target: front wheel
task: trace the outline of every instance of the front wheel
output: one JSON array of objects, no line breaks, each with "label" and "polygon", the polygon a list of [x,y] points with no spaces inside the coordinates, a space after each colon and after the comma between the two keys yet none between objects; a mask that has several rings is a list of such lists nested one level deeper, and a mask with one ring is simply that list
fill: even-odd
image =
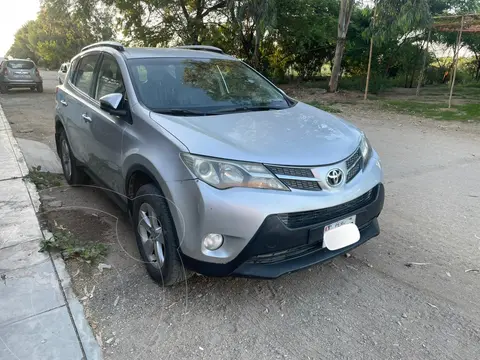
[{"label": "front wheel", "polygon": [[62,130],[59,136],[59,148],[58,150],[65,179],[69,185],[79,185],[87,183],[87,177],[82,168],[77,165],[77,162],[71,150],[66,134],[64,130]]},{"label": "front wheel", "polygon": [[165,286],[173,285],[186,279],[190,274],[183,266],[181,262],[177,247],[178,242],[175,227],[170,212],[167,201],[163,196],[160,190],[152,184],[146,184],[139,189],[133,202],[133,221],[135,228],[136,239],[140,254],[152,279]]}]

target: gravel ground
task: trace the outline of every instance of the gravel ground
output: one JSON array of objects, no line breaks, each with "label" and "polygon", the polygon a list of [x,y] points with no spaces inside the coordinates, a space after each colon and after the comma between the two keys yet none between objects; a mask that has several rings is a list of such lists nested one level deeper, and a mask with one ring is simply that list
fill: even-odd
[{"label": "gravel ground", "polygon": [[[106,242],[110,251],[104,262],[112,265],[112,269],[99,270],[85,263],[69,260],[68,265],[79,299],[91,294],[84,301],[90,321],[105,350],[105,358],[118,360],[151,359],[380,359],[480,359],[480,308],[477,303],[480,290],[480,230],[477,219],[480,212],[480,133],[478,124],[445,123],[380,112],[372,105],[339,105],[343,116],[363,128],[382,157],[385,170],[386,202],[380,221],[382,234],[354,251],[349,256],[271,281],[233,278],[220,279],[195,276],[186,284],[165,289],[151,282],[140,262],[129,223],[100,190],[91,187],[81,188],[62,187],[42,191],[47,219],[68,229],[84,240]],[[53,81],[46,82],[45,93],[14,92],[1,96],[0,100],[17,136],[42,141],[50,145],[53,138]],[[44,74],[45,80],[55,74]]]}]

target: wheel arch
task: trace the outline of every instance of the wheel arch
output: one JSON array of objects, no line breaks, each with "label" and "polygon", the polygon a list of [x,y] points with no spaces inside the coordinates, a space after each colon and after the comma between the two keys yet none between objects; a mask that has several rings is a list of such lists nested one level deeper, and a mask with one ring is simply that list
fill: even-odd
[{"label": "wheel arch", "polygon": [[141,186],[146,184],[151,183],[156,186],[167,199],[167,201],[170,197],[170,193],[167,186],[165,182],[159,173],[151,170],[153,167],[144,157],[142,162],[146,162],[146,164],[137,162],[129,167],[126,172],[125,181],[125,193],[127,197],[129,205],[129,209],[131,209],[131,205],[136,193]]},{"label": "wheel arch", "polygon": [[63,129],[63,132],[64,130],[68,140],[68,135],[66,132],[65,126],[58,115],[56,115],[55,118],[55,143],[58,157],[59,155],[60,157],[60,148],[59,139],[60,133]]}]

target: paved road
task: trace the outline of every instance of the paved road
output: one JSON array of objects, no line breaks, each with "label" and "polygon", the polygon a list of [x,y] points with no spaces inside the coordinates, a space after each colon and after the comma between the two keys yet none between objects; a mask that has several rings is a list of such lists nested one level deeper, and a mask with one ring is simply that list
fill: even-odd
[{"label": "paved road", "polygon": [[[95,270],[85,271],[84,264],[70,263],[75,288],[81,297],[95,285],[95,295],[85,302],[90,319],[98,335],[102,337],[107,359],[284,359],[444,359],[473,360],[480,358],[480,273],[471,269],[480,270],[480,227],[478,219],[480,212],[480,130],[473,123],[459,126],[370,111],[360,106],[346,107],[343,114],[365,130],[383,158],[387,196],[384,211],[381,217],[382,234],[354,251],[350,258],[341,257],[328,264],[318,266],[271,281],[244,279],[216,279],[196,276],[185,285],[163,290],[150,280],[139,262],[132,234],[127,223],[100,191],[93,189],[54,189],[47,194],[63,201],[63,210],[49,213],[57,221],[82,237],[111,244],[107,262],[115,267],[98,275]],[[4,96],[0,99],[16,130],[26,127],[38,129],[34,136],[50,142],[53,101],[45,95],[25,93]],[[425,264],[407,266],[411,262]]]},{"label": "paved road", "polygon": [[53,130],[54,98],[55,88],[57,84],[57,72],[51,71],[40,71],[44,81],[44,93],[39,93],[25,89],[11,89],[8,94],[1,95],[0,100],[11,126],[15,136],[43,142],[54,148],[54,128]]}]

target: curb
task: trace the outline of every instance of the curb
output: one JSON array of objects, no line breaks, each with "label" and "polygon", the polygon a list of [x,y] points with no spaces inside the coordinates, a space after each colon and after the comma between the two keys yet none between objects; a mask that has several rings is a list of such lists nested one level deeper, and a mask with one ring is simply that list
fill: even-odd
[{"label": "curb", "polygon": [[[50,259],[53,265],[59,285],[65,297],[67,308],[71,318],[72,324],[77,335],[80,345],[86,356],[86,360],[103,360],[102,351],[94,336],[93,332],[86,318],[83,306],[76,297],[71,286],[71,279],[66,269],[64,260],[59,256],[52,256],[50,253]],[[8,140],[12,148],[29,196],[35,214],[39,213],[40,205],[40,197],[35,185],[31,182],[25,179],[29,172],[26,162],[18,143],[14,136],[9,123],[0,104],[0,130],[4,130],[7,134]],[[51,234],[40,229],[43,239],[50,238]],[[40,226],[37,221],[37,226]]]}]

